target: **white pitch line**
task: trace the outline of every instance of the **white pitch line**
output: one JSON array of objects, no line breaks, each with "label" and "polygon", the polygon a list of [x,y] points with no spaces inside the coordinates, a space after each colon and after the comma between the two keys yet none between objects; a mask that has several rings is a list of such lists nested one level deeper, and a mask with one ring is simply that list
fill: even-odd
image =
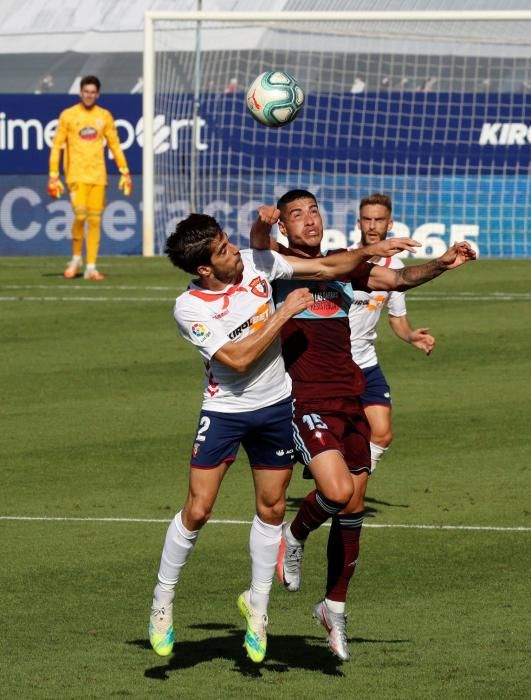
[{"label": "white pitch line", "polygon": [[[98,290],[134,290],[171,291],[175,293],[170,297],[136,296],[127,296],[117,297],[113,296],[87,295],[80,296],[38,295],[13,294],[0,296],[0,302],[120,302],[154,302],[173,303],[175,299],[184,289],[179,288],[173,290],[163,287],[99,287]],[[450,295],[424,294],[408,294],[408,300],[415,303],[432,302],[468,302],[531,301],[531,294],[525,293],[505,293],[477,294],[464,292]],[[40,288],[54,291],[66,287],[43,287],[28,287],[31,289]],[[85,287],[67,287],[71,289],[88,289]],[[4,287],[0,289],[16,289],[16,286]],[[20,289],[29,289],[26,286]]]},{"label": "white pitch line", "polygon": [[[148,302],[171,303],[175,302],[175,297],[168,298],[160,297],[119,297],[99,296],[95,297],[87,296],[28,296],[21,295],[17,296],[0,296],[0,302],[112,302],[127,302],[131,303],[140,302]],[[509,295],[490,297],[478,296],[457,297],[453,296],[439,297],[410,297],[409,301],[414,303],[433,302],[459,302],[459,303],[471,301],[491,302],[496,301],[531,301],[531,295],[528,297],[524,297]]]},{"label": "white pitch line", "polygon": [[[40,516],[0,516],[0,521],[33,521],[56,522],[88,522],[111,523],[149,523],[166,524],[171,521],[167,519],[135,518],[97,517]],[[531,527],[517,526],[513,527],[461,525],[429,525],[364,523],[363,527],[386,529],[406,529],[484,531],[513,532],[531,532]],[[252,521],[242,520],[225,520],[215,519],[208,521],[208,524],[225,525],[251,525]]]},{"label": "white pitch line", "polygon": [[483,526],[436,525],[424,525],[402,524],[389,524],[367,523],[364,522],[363,527],[376,528],[403,529],[443,530],[455,530],[478,531],[494,531],[527,532],[531,532],[531,527],[519,526],[512,527],[490,526]]},{"label": "white pitch line", "polygon": [[[408,293],[408,299],[415,301],[440,301],[444,300],[457,301],[478,301],[531,300],[531,292],[489,292],[482,294],[475,292],[454,292],[451,296],[441,292],[427,292],[413,290]],[[173,293],[172,299],[183,291],[186,287],[122,285],[98,285],[96,290],[109,291],[113,290],[132,291],[165,291]],[[0,285],[0,291],[15,290],[46,290],[50,291],[63,290],[80,290],[87,291],[89,287],[85,284],[59,284],[57,285]],[[49,296],[45,297],[18,295],[17,296],[1,297],[7,300],[17,300],[21,299],[32,300],[41,300],[100,299],[109,300],[111,297],[94,297],[90,296],[80,297],[69,297]],[[140,299],[152,300],[152,297],[140,297]]]},{"label": "white pitch line", "polygon": [[472,295],[462,296],[422,296],[408,295],[408,301],[421,302],[427,301],[444,302],[450,301],[457,302],[480,301],[484,302],[511,301],[531,301],[531,295],[499,294],[495,296]]},{"label": "white pitch line", "polygon": [[[13,290],[24,289],[29,290],[44,289],[48,290],[52,289],[87,290],[88,287],[93,285],[82,284],[74,285],[67,283],[66,284],[50,285],[1,285],[0,289],[7,290]],[[138,290],[161,291],[169,291],[177,293],[184,290],[184,287],[162,286],[115,285],[102,285],[98,284],[97,289],[112,290]]]},{"label": "white pitch line", "polygon": [[0,296],[0,301],[11,302],[33,301],[38,302],[58,302],[121,302],[152,302],[173,303],[176,297],[169,298],[157,297],[104,297],[100,296],[96,297],[74,296],[70,297],[48,296],[16,296],[6,297]]}]

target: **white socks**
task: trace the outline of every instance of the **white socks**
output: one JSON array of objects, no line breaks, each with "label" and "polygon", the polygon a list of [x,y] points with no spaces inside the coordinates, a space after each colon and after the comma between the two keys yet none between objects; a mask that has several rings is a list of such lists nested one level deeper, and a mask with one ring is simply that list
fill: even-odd
[{"label": "white socks", "polygon": [[344,614],[346,603],[344,602],[334,601],[324,598],[327,607],[331,612],[336,613]]},{"label": "white socks", "polygon": [[285,538],[288,543],[289,544],[294,546],[299,545],[303,545],[304,547],[304,542],[303,540],[299,540],[293,536],[290,525],[286,529],[285,534]]},{"label": "white socks", "polygon": [[255,514],[251,528],[249,543],[252,566],[252,578],[250,590],[250,602],[252,607],[263,614],[267,614],[268,603],[280,545],[282,525],[271,525],[264,522]]},{"label": "white socks", "polygon": [[182,523],[181,512],[179,512],[171,522],[168,528],[163,548],[158,576],[158,582],[154,591],[154,602],[161,606],[170,604],[173,600],[175,593],[174,589],[183,568],[196,542],[200,530],[192,531],[188,530]]},{"label": "white socks", "polygon": [[[252,577],[250,589],[250,602],[252,607],[259,612],[266,615],[278,554],[281,538],[281,525],[276,526],[265,523],[255,514],[250,532],[249,544],[252,567]],[[161,607],[172,603],[175,595],[175,587],[183,568],[195,545],[199,531],[190,531],[184,526],[179,512],[171,522],[168,528],[163,548],[158,576],[158,582],[154,590],[153,596],[154,606]]]},{"label": "white socks", "polygon": [[371,441],[370,443],[371,461],[371,473],[373,473],[378,463],[388,448],[380,446],[376,444]]}]

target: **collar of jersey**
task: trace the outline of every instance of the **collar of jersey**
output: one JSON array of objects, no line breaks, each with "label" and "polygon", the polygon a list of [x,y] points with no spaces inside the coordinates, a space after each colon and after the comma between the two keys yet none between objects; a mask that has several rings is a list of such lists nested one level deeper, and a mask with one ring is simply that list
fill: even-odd
[{"label": "collar of jersey", "polygon": [[196,288],[189,291],[190,294],[205,301],[214,301],[225,297],[229,297],[238,292],[243,292],[248,291],[239,283],[228,285],[223,291],[217,292],[200,288]]}]

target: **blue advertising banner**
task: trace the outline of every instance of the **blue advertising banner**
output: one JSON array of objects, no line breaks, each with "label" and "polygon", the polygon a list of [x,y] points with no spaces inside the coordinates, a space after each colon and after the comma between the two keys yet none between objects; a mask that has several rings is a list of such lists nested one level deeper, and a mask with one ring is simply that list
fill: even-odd
[{"label": "blue advertising banner", "polygon": [[[475,175],[488,170],[493,173],[511,175],[528,166],[531,140],[531,95],[487,93],[483,94],[427,93],[407,92],[399,93],[378,93],[309,95],[303,109],[311,121],[311,132],[303,118],[298,117],[288,129],[254,128],[251,140],[241,139],[249,126],[249,116],[244,109],[234,107],[234,102],[242,102],[242,95],[204,95],[202,101],[205,124],[202,134],[204,143],[210,143],[214,138],[232,147],[223,149],[239,161],[242,153],[252,154],[270,168],[275,164],[288,168],[295,163],[297,168],[334,172],[352,172],[351,162],[370,162],[371,172],[393,175],[424,174],[453,175],[458,167],[466,168],[466,175]],[[204,166],[215,154],[215,149],[207,148],[201,154]],[[219,116],[227,115],[224,121],[218,118],[215,124],[209,124],[209,113]]]},{"label": "blue advertising banner", "polygon": [[[57,200],[49,198],[46,190],[47,174],[35,175],[0,176],[0,255],[32,256],[37,255],[61,255],[68,258],[71,254],[71,231],[73,216],[69,198],[64,196]],[[132,195],[126,198],[117,188],[118,177],[110,178],[107,196],[107,204],[102,219],[101,255],[141,255],[142,214],[140,205],[141,195],[140,177],[135,178]]]},{"label": "blue advertising banner", "polygon": [[[61,111],[79,102],[79,97],[72,95],[30,95],[0,95],[0,174],[47,174],[49,153],[59,116]],[[137,139],[137,129],[141,132],[142,124],[138,125],[142,111],[142,101],[139,95],[114,95],[103,96],[100,102],[102,107],[109,110],[114,116],[123,150],[127,156],[129,167],[132,173],[142,173],[141,137]],[[116,171],[109,155],[108,170],[110,174]]]},{"label": "blue advertising banner", "polygon": [[[50,148],[60,112],[80,100],[77,96],[45,95],[0,95],[0,255],[61,255],[69,257],[71,253],[71,228],[73,216],[68,196],[53,201],[47,194],[47,179]],[[109,175],[109,184],[107,192],[107,205],[103,215],[100,255],[136,255],[142,252],[141,174],[142,168],[142,149],[141,95],[110,95],[101,100],[101,105],[110,110],[115,118],[120,138],[133,178],[133,193],[127,198],[117,189],[118,175],[112,156],[108,154],[107,168]]]},{"label": "blue advertising banner", "polygon": [[[212,144],[221,142],[220,150],[239,158],[242,152],[262,160],[266,168],[278,163],[278,153],[271,148],[272,143],[281,147],[285,165],[295,160],[299,166],[337,170],[336,163],[370,159],[374,166],[387,174],[405,174],[414,166],[439,167],[439,175],[451,175],[457,165],[466,166],[469,176],[488,169],[506,175],[514,174],[529,163],[529,149],[531,142],[531,95],[521,94],[411,93],[400,93],[400,99],[393,93],[340,94],[309,95],[304,111],[315,116],[313,133],[309,136],[302,119],[296,120],[288,130],[280,129],[273,131],[259,127],[254,128],[252,142],[241,138],[244,129],[254,125],[242,105],[242,95],[203,95],[201,115],[204,120],[201,137],[207,148],[201,151],[201,167],[208,167],[219,152]],[[78,101],[76,96],[44,95],[0,95],[0,174],[35,174],[47,172],[49,150],[60,111]],[[107,95],[100,103],[114,115],[120,138],[132,173],[141,173],[143,132],[141,96],[137,95]],[[181,97],[180,112],[192,114],[192,96]],[[174,144],[164,152],[170,159],[178,146]],[[352,120],[352,114],[366,115],[364,119]],[[335,116],[333,123],[326,119],[327,113]],[[175,137],[174,129],[168,132],[168,138]]]},{"label": "blue advertising banner", "polygon": [[[270,130],[255,124],[242,105],[244,95],[204,94],[201,99],[201,144],[198,164],[200,180],[206,184],[215,172],[223,181],[241,174],[242,163],[251,168],[257,161],[266,177],[240,181],[238,188],[223,193],[223,201],[213,197],[222,225],[231,232],[245,235],[251,206],[263,200],[263,180],[272,193],[290,182],[281,172],[308,172],[308,187],[319,181],[318,195],[329,229],[344,236],[337,242],[350,241],[356,217],[355,207],[338,196],[338,191],[365,195],[375,189],[373,178],[393,196],[397,210],[411,218],[396,231],[447,245],[462,236],[474,241],[483,256],[531,256],[531,241],[528,235],[530,190],[528,173],[531,139],[531,94],[380,93],[309,95],[303,113],[312,116],[311,134],[304,116],[285,129]],[[77,96],[47,95],[0,95],[0,255],[69,255],[72,213],[67,197],[51,201],[46,192],[49,150],[60,111],[78,101]],[[104,95],[100,104],[112,112],[134,181],[133,197],[125,198],[117,189],[118,178],[112,156],[108,155],[109,188],[102,226],[101,254],[141,254],[141,183],[143,128],[141,95]],[[176,162],[176,152],[190,142],[190,119],[159,115],[157,124],[156,157],[161,171]],[[180,96],[179,114],[192,115],[192,96]],[[436,253],[440,246],[425,247],[425,253]],[[205,211],[212,204],[206,200],[201,206]],[[212,193],[220,183],[210,182]]]}]

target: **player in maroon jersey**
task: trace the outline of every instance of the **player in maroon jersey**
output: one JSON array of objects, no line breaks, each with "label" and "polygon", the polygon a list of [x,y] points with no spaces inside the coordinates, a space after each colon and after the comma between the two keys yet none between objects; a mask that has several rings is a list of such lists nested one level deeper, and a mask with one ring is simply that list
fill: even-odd
[{"label": "player in maroon jersey", "polygon": [[[348,313],[354,288],[364,290],[405,290],[422,284],[476,257],[468,242],[456,243],[439,258],[423,264],[395,270],[363,262],[349,277],[337,281],[304,283],[313,294],[315,303],[289,320],[281,331],[283,357],[292,381],[295,402],[294,437],[299,460],[308,467],[314,479],[316,488],[308,494],[292,522],[284,526],[277,572],[287,591],[297,591],[300,586],[304,543],[309,534],[327,520],[332,519],[327,549],[328,568],[325,598],[314,606],[314,615],[327,631],[328,643],[333,653],[346,662],[350,657],[347,643],[345,606],[348,587],[356,566],[364,509],[364,497],[371,464],[369,444],[370,429],[359,399],[364,387],[364,375],[352,359]],[[323,234],[323,224],[315,196],[306,190],[293,190],[280,197],[276,207],[262,207],[251,232],[251,245],[255,248],[271,248],[285,255],[313,258],[322,256],[320,246]],[[300,283],[294,280],[280,280],[276,283],[275,302],[280,307],[288,293]],[[277,222],[281,233],[288,238],[289,249],[270,237],[271,226]]]}]

